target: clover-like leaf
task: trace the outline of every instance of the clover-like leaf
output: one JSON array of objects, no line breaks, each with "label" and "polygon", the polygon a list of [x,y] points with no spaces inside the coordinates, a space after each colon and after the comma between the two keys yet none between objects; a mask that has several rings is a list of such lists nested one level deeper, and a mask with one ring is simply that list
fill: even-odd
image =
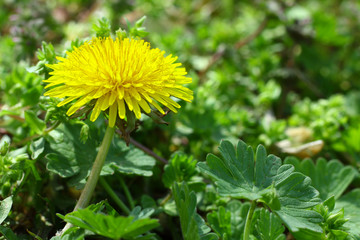
[{"label": "clover-like leaf", "polygon": [[311,159],[307,159],[300,161],[294,157],[289,157],[284,160],[284,163],[290,164],[294,165],[296,171],[298,171],[308,176],[312,179],[312,185],[319,191],[321,200],[325,200],[334,195],[337,200],[347,188],[354,179],[356,175],[356,171],[353,167],[349,166],[344,166],[340,161],[336,160],[327,161],[323,158],[319,158],[316,162],[316,166]]},{"label": "clover-like leaf", "polygon": [[173,194],[180,220],[181,227],[184,240],[215,240],[219,238],[213,233],[209,233],[210,229],[205,223],[201,216],[196,213],[196,206],[197,202],[196,200],[196,196],[194,192],[190,192],[187,185],[184,181],[180,186],[175,182],[172,189],[173,190]]},{"label": "clover-like leaf", "polygon": [[291,165],[281,165],[281,160],[273,155],[267,156],[265,148],[261,145],[257,148],[255,160],[252,148],[239,140],[236,150],[229,141],[222,141],[219,148],[222,155],[223,159],[211,154],[208,155],[206,163],[199,163],[198,165],[201,171],[207,174],[215,180],[220,195],[243,199],[254,200],[265,203],[283,222],[288,227],[291,232],[297,232],[303,229],[320,233],[322,230],[317,223],[322,222],[321,214],[309,209],[322,201],[318,197],[319,194],[316,189],[311,186],[311,179],[300,173],[294,172],[294,167]]}]

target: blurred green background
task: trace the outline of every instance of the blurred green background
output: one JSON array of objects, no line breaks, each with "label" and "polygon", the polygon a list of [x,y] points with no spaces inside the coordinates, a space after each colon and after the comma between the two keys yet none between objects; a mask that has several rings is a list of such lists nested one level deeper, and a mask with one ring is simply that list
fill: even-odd
[{"label": "blurred green background", "polygon": [[[193,81],[188,87],[194,91],[194,101],[190,103],[180,102],[182,107],[177,114],[169,114],[164,119],[169,125],[158,125],[145,115],[141,120],[141,124],[132,137],[165,159],[169,159],[172,153],[179,150],[193,156],[201,162],[209,152],[218,153],[217,147],[221,139],[228,139],[235,143],[238,138],[255,147],[259,144],[265,145],[269,152],[282,156],[294,155],[301,158],[322,156],[328,159],[337,158],[345,164],[360,167],[360,2],[356,0],[282,0],[241,0],[191,0],[122,0],[99,1],[75,0],[21,0],[0,0],[0,137],[7,135],[21,148],[24,144],[23,140],[36,133],[25,120],[24,111],[33,110],[40,119],[45,119],[52,103],[42,97],[44,84],[42,80],[48,73],[43,64],[54,61],[54,52],[60,55],[96,35],[96,25],[103,17],[108,18],[112,33],[119,29],[131,30],[135,22],[143,16],[147,17],[143,25],[149,33],[145,38],[152,46],[177,56],[184,65]],[[155,169],[154,182],[159,181],[156,174],[162,170]],[[57,109],[58,117],[67,110]],[[39,60],[42,65],[41,71],[36,66]]]}]

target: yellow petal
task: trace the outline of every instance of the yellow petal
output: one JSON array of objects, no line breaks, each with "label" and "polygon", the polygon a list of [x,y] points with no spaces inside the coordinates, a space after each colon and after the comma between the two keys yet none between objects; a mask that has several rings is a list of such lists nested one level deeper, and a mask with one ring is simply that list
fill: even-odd
[{"label": "yellow petal", "polygon": [[118,114],[121,119],[124,119],[126,115],[126,113],[125,104],[123,99],[119,100],[117,100],[118,110]]}]

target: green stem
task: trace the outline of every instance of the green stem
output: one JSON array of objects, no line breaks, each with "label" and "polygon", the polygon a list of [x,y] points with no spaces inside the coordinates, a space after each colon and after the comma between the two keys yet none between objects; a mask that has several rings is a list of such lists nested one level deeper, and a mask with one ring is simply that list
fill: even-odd
[{"label": "green stem", "polygon": [[112,189],[105,179],[106,178],[101,177],[99,181],[100,181],[100,183],[105,190],[117,205],[128,215],[129,215],[130,211],[126,205],[124,203],[117,195]]},{"label": "green stem", "polygon": [[[74,210],[75,212],[78,208],[79,209],[87,207],[89,203],[95,189],[98,180],[109,149],[111,142],[113,138],[115,128],[112,128],[108,126],[106,130],[105,135],[102,142],[95,160],[93,164],[93,166],[88,179],[85,186],[75,207]],[[67,223],[63,230],[62,230],[61,234],[71,227],[71,223]]]},{"label": "green stem", "polygon": [[133,199],[129,190],[123,179],[119,174],[118,177],[118,178],[123,189],[125,193],[127,199],[130,205],[130,207],[132,210],[135,206]]},{"label": "green stem", "polygon": [[256,201],[252,201],[250,208],[247,215],[245,226],[244,233],[244,238],[242,239],[246,240],[249,240],[250,238],[251,225],[252,219],[256,205]]},{"label": "green stem", "polygon": [[169,193],[165,196],[165,197],[160,203],[160,204],[158,205],[163,206],[170,200],[172,196],[171,192]]}]

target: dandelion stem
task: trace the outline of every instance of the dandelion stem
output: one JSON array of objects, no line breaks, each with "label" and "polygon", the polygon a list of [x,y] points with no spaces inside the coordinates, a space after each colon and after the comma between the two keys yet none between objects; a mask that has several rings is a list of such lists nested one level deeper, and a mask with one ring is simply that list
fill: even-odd
[{"label": "dandelion stem", "polygon": [[242,239],[246,240],[249,240],[250,238],[251,225],[252,219],[256,205],[256,201],[252,201],[251,204],[250,208],[248,212],[245,224],[244,234],[244,238]]},{"label": "dandelion stem", "polygon": [[[95,160],[91,171],[88,179],[85,186],[75,207],[74,210],[75,211],[78,209],[87,207],[93,194],[95,188],[102,168],[108,152],[114,133],[114,128],[108,126],[106,130],[105,135],[101,144],[99,151]],[[67,223],[63,230],[61,234],[71,227],[71,224]]]},{"label": "dandelion stem", "polygon": [[105,190],[117,205],[128,215],[129,215],[130,211],[129,209],[124,203],[117,195],[110,186],[105,179],[106,178],[101,177],[99,180],[100,183]]}]

